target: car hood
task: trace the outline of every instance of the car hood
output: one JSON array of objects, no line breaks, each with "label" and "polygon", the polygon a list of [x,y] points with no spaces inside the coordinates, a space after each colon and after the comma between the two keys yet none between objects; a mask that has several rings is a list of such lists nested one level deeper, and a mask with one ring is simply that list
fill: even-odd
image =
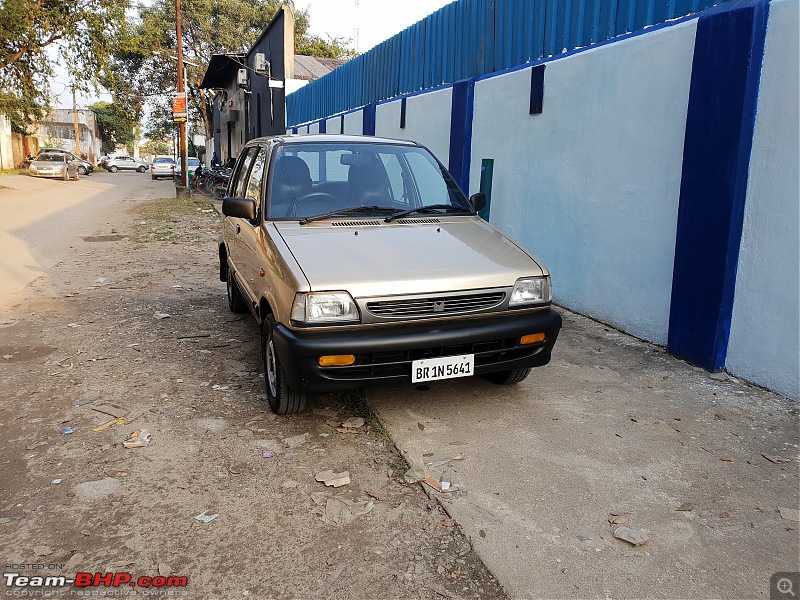
[{"label": "car hood", "polygon": [[324,221],[300,225],[295,221],[274,223],[307,278],[312,291],[346,290],[356,297],[399,295],[512,286],[518,277],[543,275],[547,273],[532,257],[487,223],[476,217],[426,219],[430,223],[385,223],[380,219],[367,219],[380,224],[364,226],[348,226],[346,221]]}]

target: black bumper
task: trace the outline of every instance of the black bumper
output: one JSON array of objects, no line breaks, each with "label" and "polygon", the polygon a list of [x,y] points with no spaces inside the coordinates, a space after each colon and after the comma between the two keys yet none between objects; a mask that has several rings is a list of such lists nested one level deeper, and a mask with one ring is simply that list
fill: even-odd
[{"label": "black bumper", "polygon": [[[541,366],[548,363],[562,323],[560,315],[554,310],[519,313],[512,312],[494,316],[399,325],[392,325],[335,331],[319,329],[304,331],[292,330],[280,324],[275,326],[274,342],[289,385],[297,391],[313,394],[341,392],[369,386],[411,382],[411,364],[414,360],[464,354],[475,354],[475,374]],[[319,367],[319,355],[355,354],[356,364],[344,367]],[[541,332],[547,335],[542,343],[519,346],[520,336]]]}]

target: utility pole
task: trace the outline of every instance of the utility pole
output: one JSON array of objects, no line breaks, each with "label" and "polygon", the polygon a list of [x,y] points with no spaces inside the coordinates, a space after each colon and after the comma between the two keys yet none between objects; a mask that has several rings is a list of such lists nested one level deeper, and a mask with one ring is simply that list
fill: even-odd
[{"label": "utility pole", "polygon": [[[177,65],[178,73],[178,93],[185,93],[184,70],[183,60],[182,41],[181,15],[180,8],[180,0],[176,0]],[[187,177],[187,160],[186,119],[180,121],[179,126],[181,166],[181,187],[185,189],[178,191],[178,197],[185,193],[188,184]]]},{"label": "utility pole", "polygon": [[75,154],[77,157],[81,157],[80,143],[79,128],[79,121],[77,105],[76,100],[76,88],[73,84],[72,88],[73,108],[74,126]]}]

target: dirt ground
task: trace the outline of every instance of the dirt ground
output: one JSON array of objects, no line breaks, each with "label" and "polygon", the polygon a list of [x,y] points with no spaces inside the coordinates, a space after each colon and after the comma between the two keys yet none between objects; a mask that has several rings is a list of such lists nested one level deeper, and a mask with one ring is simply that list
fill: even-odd
[{"label": "dirt ground", "polygon": [[[250,315],[233,315],[228,310],[215,256],[219,219],[208,203],[130,200],[116,222],[89,232],[71,250],[71,257],[28,286],[21,301],[4,309],[0,321],[0,554],[6,571],[30,575],[73,575],[77,572],[129,572],[134,576],[187,576],[188,587],[170,592],[197,598],[506,598],[502,587],[476,556],[463,532],[419,485],[403,482],[405,463],[358,394],[317,398],[305,414],[289,418],[272,416],[266,403],[256,324]],[[315,474],[326,469],[349,472],[351,483],[334,489],[316,481]],[[145,447],[125,448],[121,442],[136,429],[147,429],[153,440]],[[368,417],[364,426],[347,431],[341,424],[354,415]],[[206,524],[194,518],[203,513],[220,515]],[[80,590],[63,588],[68,597]]]}]

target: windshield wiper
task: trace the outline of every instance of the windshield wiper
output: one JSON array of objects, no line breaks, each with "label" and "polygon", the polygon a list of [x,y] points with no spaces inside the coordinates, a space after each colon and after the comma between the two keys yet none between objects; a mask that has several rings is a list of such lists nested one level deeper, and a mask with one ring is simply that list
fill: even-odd
[{"label": "windshield wiper", "polygon": [[464,212],[473,213],[473,211],[457,205],[443,204],[433,204],[403,211],[394,214],[386,217],[383,221],[390,222],[395,219],[417,212],[430,212],[436,210],[456,210],[460,212]]},{"label": "windshield wiper", "polygon": [[327,218],[336,215],[367,211],[390,212],[398,212],[400,209],[390,207],[372,206],[360,206],[344,209],[339,209],[317,215],[306,217],[300,220],[299,224],[305,224],[310,222]]}]

